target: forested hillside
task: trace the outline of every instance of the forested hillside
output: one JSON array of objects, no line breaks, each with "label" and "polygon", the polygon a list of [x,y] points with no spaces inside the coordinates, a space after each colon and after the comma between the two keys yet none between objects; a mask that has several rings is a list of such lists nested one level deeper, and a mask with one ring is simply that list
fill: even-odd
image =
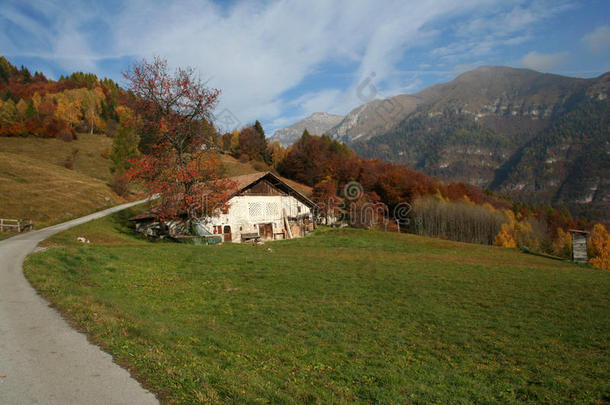
[{"label": "forested hillside", "polygon": [[47,79],[41,72],[32,73],[25,67],[18,68],[9,63],[4,57],[0,57],[0,136],[24,136],[31,135],[41,137],[59,138],[68,141],[76,137],[78,132],[95,132],[114,133],[120,119],[119,115],[125,112],[120,100],[125,95],[114,81],[107,79],[100,80],[95,75],[78,72],[55,81]]}]

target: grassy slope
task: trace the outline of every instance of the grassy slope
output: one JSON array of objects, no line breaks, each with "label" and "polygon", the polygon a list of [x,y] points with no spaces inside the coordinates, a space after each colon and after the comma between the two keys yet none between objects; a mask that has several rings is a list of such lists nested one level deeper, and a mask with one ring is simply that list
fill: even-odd
[{"label": "grassy slope", "polygon": [[7,218],[33,218],[36,228],[77,217],[111,206],[119,204],[121,200],[114,194],[104,181],[53,164],[19,155],[0,152],[0,216]]},{"label": "grassy slope", "polygon": [[[26,138],[10,138],[0,137],[0,217],[9,218],[33,218],[37,228],[84,215],[123,202],[120,198],[113,193],[107,183],[110,177],[108,159],[102,158],[102,151],[110,146],[112,141],[106,136],[81,134],[78,140],[73,142],[64,142],[56,139]],[[74,161],[73,170],[67,169],[62,165],[75,148],[79,151]]]},{"label": "grassy slope", "polygon": [[232,177],[257,172],[249,162],[241,162],[229,155],[223,154],[218,154],[221,163],[224,167],[226,177]]},{"label": "grassy slope", "polygon": [[55,139],[46,139],[33,137],[23,138],[14,138],[0,137],[0,151],[17,155],[56,165],[63,167],[63,164],[67,157],[71,155],[74,149],[78,149],[73,169],[76,172],[95,178],[106,181],[110,179],[109,164],[108,159],[102,157],[102,153],[105,149],[108,153],[112,144],[112,139],[102,135],[98,135],[80,134],[78,140],[71,142],[65,142]]},{"label": "grassy slope", "polygon": [[[28,257],[25,273],[33,284],[72,321],[169,403],[225,402],[324,402],[441,403],[496,402],[601,402],[609,400],[610,273],[501,249],[411,236],[349,229],[320,231],[305,239],[276,242],[260,246],[226,244],[217,248],[147,242],[132,235],[123,220],[133,212],[127,212],[59,234],[47,243],[57,247]],[[79,235],[87,236],[92,243],[83,247],[74,240]]]}]

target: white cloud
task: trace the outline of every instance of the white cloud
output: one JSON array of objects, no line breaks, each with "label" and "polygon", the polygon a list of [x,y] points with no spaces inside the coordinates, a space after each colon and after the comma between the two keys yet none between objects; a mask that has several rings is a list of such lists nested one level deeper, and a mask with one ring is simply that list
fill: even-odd
[{"label": "white cloud", "polygon": [[354,90],[362,80],[374,72],[378,84],[390,80],[397,62],[403,57],[405,50],[415,43],[424,25],[450,13],[462,12],[480,0],[473,0],[459,5],[449,0],[441,0],[434,3],[408,2],[395,0],[382,4],[367,0],[329,2],[323,0],[303,3],[285,1],[270,3],[239,3],[226,11],[210,3],[182,1],[167,9],[132,2],[113,23],[116,28],[117,54],[133,53],[147,58],[156,53],[179,65],[194,65],[211,76],[210,85],[223,89],[222,102],[244,123],[258,118],[270,120],[280,114],[287,103],[283,99],[285,91],[295,87],[324,64],[357,64],[353,83],[342,90],[322,89],[318,95],[309,94],[302,97],[298,107],[304,116],[315,111],[331,111],[345,113],[361,103]]},{"label": "white cloud", "polygon": [[553,70],[561,66],[566,60],[569,54],[568,52],[554,53],[544,54],[533,51],[525,55],[521,60],[522,65],[527,68],[539,71],[546,72]]},{"label": "white cloud", "polygon": [[[139,0],[124,2],[114,11],[80,3],[58,4],[52,1],[38,0],[48,21],[36,21],[19,11],[19,7],[0,6],[0,13],[38,40],[39,47],[19,46],[18,40],[0,38],[1,48],[50,59],[69,70],[88,70],[100,74],[100,65],[105,59],[165,57],[173,66],[192,66],[198,69],[209,84],[222,90],[220,110],[228,109],[244,124],[260,118],[273,126],[285,121],[286,117],[305,116],[317,111],[344,113],[363,103],[357,92],[357,87],[374,73],[375,96],[382,97],[420,87],[417,73],[404,75],[401,64],[411,50],[449,38],[442,47],[431,53],[435,65],[438,60],[455,65],[486,59],[500,45],[521,43],[531,37],[527,29],[558,12],[566,4],[560,0],[509,1],[467,0],[456,2],[452,0],[421,1],[417,0],[368,0],[256,1],[239,1],[230,6],[221,6],[209,0],[180,0],[169,2],[154,2]],[[296,92],[292,91],[320,70],[329,82],[312,90],[305,85]],[[328,71],[345,71],[350,79],[336,84],[329,80]],[[540,66],[542,54],[527,54],[524,60]],[[101,46],[94,36],[107,36]]]},{"label": "white cloud", "polygon": [[610,51],[610,25],[604,25],[602,26],[598,26],[596,30],[586,35],[582,39],[587,46],[591,52],[598,53],[602,53]]}]

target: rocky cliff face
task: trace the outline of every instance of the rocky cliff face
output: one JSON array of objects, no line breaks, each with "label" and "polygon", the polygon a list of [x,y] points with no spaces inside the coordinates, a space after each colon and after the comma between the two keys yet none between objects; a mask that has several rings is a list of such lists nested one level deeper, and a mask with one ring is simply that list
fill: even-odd
[{"label": "rocky cliff face", "polygon": [[349,144],[357,141],[362,142],[392,129],[396,122],[413,112],[424,101],[423,97],[416,95],[399,95],[383,100],[375,100],[358,107],[350,112],[342,121],[332,128],[328,130],[327,134],[333,139],[339,140]]},{"label": "rocky cliff face", "polygon": [[383,100],[375,100],[351,111],[342,122],[327,132],[330,136],[345,142],[363,157],[377,158],[414,167],[445,181],[463,181],[500,191],[531,202],[549,202],[570,207],[576,215],[584,214],[596,219],[610,219],[610,192],[608,183],[610,163],[609,105],[610,73],[591,79],[572,78],[526,70],[503,67],[482,67],[465,73],[450,82],[432,86],[415,95],[402,95]]},{"label": "rocky cliff face", "polygon": [[344,119],[344,116],[318,112],[313,114],[308,117],[289,126],[276,131],[270,139],[272,141],[278,141],[281,145],[286,146],[290,145],[300,138],[304,130],[307,129],[310,134],[321,135],[325,133]]}]

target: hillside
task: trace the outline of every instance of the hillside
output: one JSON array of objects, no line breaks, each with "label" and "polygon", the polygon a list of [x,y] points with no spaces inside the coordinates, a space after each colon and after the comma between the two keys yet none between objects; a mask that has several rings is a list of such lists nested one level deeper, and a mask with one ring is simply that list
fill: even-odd
[{"label": "hillside", "polygon": [[58,166],[64,167],[65,161],[73,156],[75,149],[77,151],[73,161],[73,171],[100,180],[109,181],[110,176],[108,155],[112,146],[112,139],[102,135],[92,135],[84,133],[79,135],[77,140],[70,142],[65,142],[57,139],[32,137],[0,137],[0,148],[2,152],[29,158],[39,162],[48,163]]},{"label": "hillside", "polygon": [[[502,192],[529,202],[551,202],[557,205],[566,205],[577,215],[585,214],[594,219],[610,219],[610,194],[607,183],[607,157],[610,152],[610,134],[608,130],[610,74],[591,79],[572,78],[526,70],[503,67],[482,67],[461,75],[451,82],[432,86],[414,95],[402,95],[384,100],[375,100],[353,110],[339,125],[328,131],[330,136],[347,142],[359,155],[411,166],[444,181],[463,181]],[[582,162],[589,162],[583,173]]]},{"label": "hillside", "polygon": [[[71,219],[111,206],[119,204],[124,201],[111,190],[109,183],[111,176],[108,156],[112,143],[112,139],[102,135],[79,134],[77,141],[65,142],[57,139],[33,137],[0,137],[0,218],[32,218],[37,228]],[[228,155],[219,154],[226,176],[234,176],[261,171],[253,167],[253,162],[242,162]],[[298,190],[308,196],[311,192],[311,188],[293,181],[284,179]],[[65,167],[66,160],[72,160],[72,170]]]},{"label": "hillside", "polygon": [[290,145],[300,138],[304,130],[307,130],[311,134],[321,135],[325,133],[330,129],[340,123],[344,118],[344,116],[325,113],[315,113],[289,126],[278,130],[270,137],[270,142],[277,141],[283,146],[288,146]]},{"label": "hillside", "polygon": [[35,227],[39,228],[52,224],[79,217],[104,208],[120,204],[123,200],[114,194],[105,181],[47,162],[22,155],[0,152],[0,216],[4,218],[30,218],[34,220]]},{"label": "hillside", "polygon": [[[28,257],[24,271],[33,285],[74,324],[167,403],[411,403],[559,403],[563,402],[602,403],[608,396],[610,314],[607,303],[610,298],[610,274],[606,272],[521,253],[516,250],[472,245],[401,234],[349,229],[319,229],[310,237],[255,246],[229,243],[221,246],[195,246],[171,243],[151,243],[133,234],[125,220],[134,212],[124,212],[58,234],[45,244],[52,248]],[[85,246],[76,241],[77,236],[86,236],[92,243]]]}]

